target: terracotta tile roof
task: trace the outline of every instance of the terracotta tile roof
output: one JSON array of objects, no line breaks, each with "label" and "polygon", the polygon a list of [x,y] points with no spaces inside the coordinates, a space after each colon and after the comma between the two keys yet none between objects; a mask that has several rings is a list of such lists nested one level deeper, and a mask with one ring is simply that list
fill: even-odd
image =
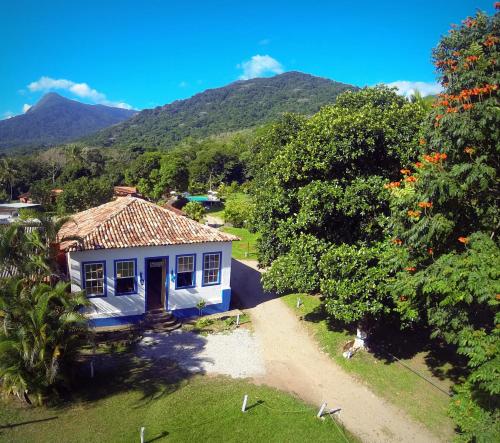
[{"label": "terracotta tile roof", "polygon": [[134,195],[132,196],[138,195],[138,192],[136,187],[124,186],[119,185],[121,186],[114,186],[114,195],[117,196],[121,196]]},{"label": "terracotta tile roof", "polygon": [[[212,242],[223,242],[239,240],[238,237],[201,224],[157,205],[135,197],[122,197],[113,201],[91,209],[75,214],[70,220],[63,225],[58,234],[61,244],[61,249],[68,251],[167,245]],[[66,238],[74,238],[71,240],[63,240]]]}]

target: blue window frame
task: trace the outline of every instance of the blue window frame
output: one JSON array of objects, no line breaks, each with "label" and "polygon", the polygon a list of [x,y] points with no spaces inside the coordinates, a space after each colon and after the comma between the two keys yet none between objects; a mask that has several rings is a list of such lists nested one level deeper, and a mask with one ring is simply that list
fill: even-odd
[{"label": "blue window frame", "polygon": [[99,297],[104,297],[107,295],[106,272],[106,261],[90,261],[88,262],[83,262],[81,272],[82,287],[88,298]]},{"label": "blue window frame", "polygon": [[130,259],[120,259],[114,261],[114,283],[115,295],[129,295],[137,293],[137,259],[134,258]]},{"label": "blue window frame", "polygon": [[176,277],[175,279],[176,289],[192,288],[196,286],[196,280],[195,282],[196,272],[196,254],[187,254],[183,255],[176,255]]},{"label": "blue window frame", "polygon": [[221,280],[221,270],[222,252],[210,252],[203,254],[202,286],[206,286],[219,285]]}]

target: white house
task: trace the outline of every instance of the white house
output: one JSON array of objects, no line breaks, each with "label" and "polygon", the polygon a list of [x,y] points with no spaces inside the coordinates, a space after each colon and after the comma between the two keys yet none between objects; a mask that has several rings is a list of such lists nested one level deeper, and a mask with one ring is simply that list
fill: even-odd
[{"label": "white house", "polygon": [[166,309],[181,318],[199,314],[196,304],[202,299],[206,302],[205,314],[228,311],[231,298],[230,278],[232,241],[240,239],[234,236],[196,222],[150,202],[135,197],[123,197],[116,200],[74,215],[59,231],[60,247],[66,256],[72,291],[85,291],[92,305],[87,314],[93,326],[111,326],[138,322],[148,310]]}]

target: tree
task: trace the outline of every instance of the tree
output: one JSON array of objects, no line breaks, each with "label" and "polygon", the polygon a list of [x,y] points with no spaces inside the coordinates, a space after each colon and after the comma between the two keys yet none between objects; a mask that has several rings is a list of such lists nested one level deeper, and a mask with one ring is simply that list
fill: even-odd
[{"label": "tree", "polygon": [[224,205],[224,220],[226,223],[230,223],[235,227],[241,228],[242,227],[250,227],[253,216],[254,206],[250,198],[245,193],[234,193],[227,198]]},{"label": "tree", "polygon": [[31,199],[35,202],[41,204],[45,211],[51,211],[54,206],[54,196],[52,192],[53,190],[53,183],[49,178],[44,180],[40,180],[35,182],[31,185],[29,190]]},{"label": "tree", "polygon": [[13,193],[14,181],[16,177],[17,171],[13,161],[6,157],[0,157],[0,182],[5,185],[8,189],[9,199],[12,200],[13,198]]},{"label": "tree", "polygon": [[189,181],[189,174],[187,165],[183,158],[175,153],[163,155],[160,162],[159,177],[157,182],[153,188],[153,197],[157,199],[161,198],[166,193],[173,191],[183,192],[187,190]]},{"label": "tree", "polygon": [[230,183],[234,181],[242,183],[244,179],[244,166],[240,157],[245,148],[241,143],[236,145],[231,142],[220,141],[216,140],[208,140],[199,144],[196,151],[196,157],[189,163],[189,175],[192,183],[202,183],[207,187],[211,186],[215,188],[221,183]]},{"label": "tree", "polygon": [[37,220],[23,221],[7,225],[0,226],[0,275],[4,276],[17,277],[28,279],[32,282],[42,282],[48,277],[62,277],[55,258],[59,252],[55,246],[59,229],[67,220],[67,218],[53,219],[37,212]]},{"label": "tree", "polygon": [[414,103],[418,104],[421,108],[427,112],[430,112],[432,109],[432,104],[433,106],[435,99],[431,96],[423,97],[419,90],[414,90],[412,95],[410,97],[411,102]]},{"label": "tree", "polygon": [[158,170],[160,167],[161,154],[158,152],[145,152],[144,154],[140,155],[132,162],[130,166],[125,172],[125,180],[127,184],[132,185],[137,185],[141,179],[148,178],[151,174],[153,170]]},{"label": "tree", "polygon": [[444,89],[427,123],[419,161],[404,169],[402,180],[387,185],[392,199],[391,225],[393,237],[406,252],[406,271],[399,272],[393,290],[401,317],[408,323],[426,321],[432,329],[433,335],[456,347],[457,353],[467,358],[469,370],[466,382],[456,388],[456,394],[452,402],[451,413],[462,433],[460,438],[465,441],[499,441],[500,347],[499,333],[500,253],[498,242],[498,229],[500,225],[498,170],[498,147],[500,120],[498,100],[500,17],[498,13],[491,17],[479,12],[476,16],[467,18],[460,27],[451,30],[434,51],[434,59]]},{"label": "tree", "polygon": [[88,209],[95,206],[102,204],[111,200],[113,193],[113,186],[106,178],[94,179],[90,179],[87,177],[82,177],[69,183],[65,186],[64,191],[59,197],[57,203],[59,212],[63,214],[69,214]]},{"label": "tree", "polygon": [[74,359],[77,351],[81,345],[87,331],[87,320],[80,312],[81,307],[87,305],[88,301],[83,294],[73,294],[69,292],[69,283],[58,282],[54,287],[44,283],[35,284],[28,280],[14,278],[3,281],[0,287],[0,369],[1,389],[7,394],[14,394],[28,402],[43,403],[45,399],[57,386],[67,378],[69,366]]},{"label": "tree", "polygon": [[[333,318],[339,312],[332,307],[343,305],[346,311],[351,300],[332,290],[335,281],[359,278],[357,283],[360,288],[368,278],[361,273],[348,275],[336,267],[337,273],[323,273],[317,265],[324,251],[328,250],[330,259],[355,253],[365,258],[376,253],[363,248],[370,247],[380,248],[377,243],[384,239],[384,230],[389,212],[388,198],[382,186],[387,175],[398,177],[401,165],[408,163],[418,150],[419,129],[424,113],[421,108],[387,88],[378,87],[340,95],[335,105],[324,108],[309,120],[288,116],[280,125],[274,126],[261,144],[264,149],[256,162],[260,169],[255,172],[259,188],[255,193],[255,224],[262,237],[259,243],[259,259],[262,265],[272,265],[269,274],[264,280],[268,289],[291,290],[302,288],[314,292],[324,289],[327,300],[326,309]],[[316,251],[310,246],[312,237],[325,249]],[[292,265],[293,272],[284,272],[284,264]],[[380,317],[385,311],[382,302],[378,304]],[[344,244],[350,245],[349,251],[337,250]],[[368,311],[364,313],[377,317],[376,313]],[[371,263],[365,260],[365,268]]]},{"label": "tree", "polygon": [[182,209],[187,216],[192,219],[196,221],[201,221],[205,213],[205,209],[204,209],[203,205],[198,202],[193,201],[189,201]]}]

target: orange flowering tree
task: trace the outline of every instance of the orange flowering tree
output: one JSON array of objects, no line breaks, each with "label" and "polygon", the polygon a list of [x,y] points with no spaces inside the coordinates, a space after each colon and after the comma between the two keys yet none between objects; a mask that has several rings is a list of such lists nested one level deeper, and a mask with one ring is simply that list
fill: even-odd
[{"label": "orange flowering tree", "polygon": [[498,245],[498,232],[500,221],[498,180],[500,119],[498,92],[500,73],[498,68],[500,41],[500,13],[491,17],[479,12],[475,17],[466,18],[460,27],[453,27],[434,50],[435,63],[443,88],[428,121],[424,136],[420,142],[421,151],[418,162],[407,165],[402,171],[400,185],[386,184],[392,203],[391,232],[399,247],[407,252],[404,271],[400,272],[393,287],[393,297],[404,320],[409,323],[425,322],[432,328],[434,336],[444,339],[468,360],[468,377],[457,389],[450,411],[461,431],[460,438],[466,441],[500,441],[498,422],[500,398],[500,315],[498,309],[500,301],[500,251]]}]

